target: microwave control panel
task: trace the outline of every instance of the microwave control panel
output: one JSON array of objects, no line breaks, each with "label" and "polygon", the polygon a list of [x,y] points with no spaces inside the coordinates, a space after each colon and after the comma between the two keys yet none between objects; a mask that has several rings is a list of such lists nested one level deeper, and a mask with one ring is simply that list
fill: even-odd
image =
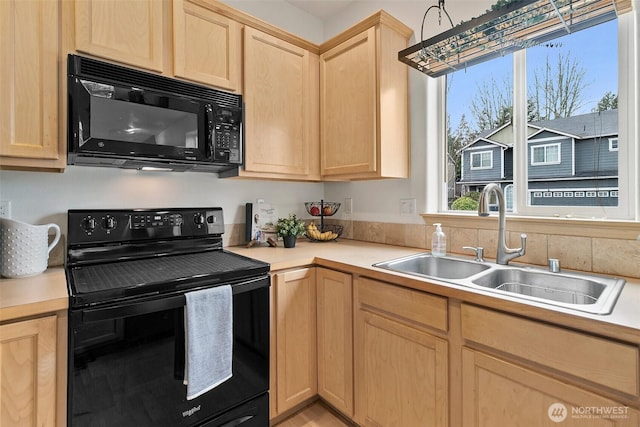
[{"label": "microwave control panel", "polygon": [[242,114],[242,110],[233,108],[217,108],[213,113],[213,123],[211,123],[211,135],[213,148],[212,152],[214,161],[221,161],[233,164],[242,164],[243,159]]}]

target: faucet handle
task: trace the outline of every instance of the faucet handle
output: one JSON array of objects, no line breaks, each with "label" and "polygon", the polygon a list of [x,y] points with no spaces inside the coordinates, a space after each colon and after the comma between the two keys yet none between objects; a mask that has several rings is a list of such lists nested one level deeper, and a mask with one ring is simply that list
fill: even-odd
[{"label": "faucet handle", "polygon": [[519,252],[521,256],[525,254],[526,250],[526,243],[527,235],[523,233],[520,237],[521,237],[521,247],[519,250]]},{"label": "faucet handle", "polygon": [[463,246],[462,250],[463,249],[468,250],[473,250],[475,253],[475,257],[476,255],[475,261],[480,262],[484,262],[484,249],[483,247]]}]

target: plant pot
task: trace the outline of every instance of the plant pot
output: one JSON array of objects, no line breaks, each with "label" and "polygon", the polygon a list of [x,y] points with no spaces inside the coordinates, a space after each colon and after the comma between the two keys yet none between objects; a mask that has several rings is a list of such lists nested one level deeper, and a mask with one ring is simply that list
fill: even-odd
[{"label": "plant pot", "polygon": [[294,248],[295,246],[296,240],[296,236],[285,236],[283,237],[284,247],[287,248]]}]

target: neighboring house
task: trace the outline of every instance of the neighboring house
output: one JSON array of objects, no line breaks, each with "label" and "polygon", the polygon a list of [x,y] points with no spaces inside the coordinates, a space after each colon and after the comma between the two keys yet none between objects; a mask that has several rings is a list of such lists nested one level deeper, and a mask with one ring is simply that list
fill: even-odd
[{"label": "neighboring house", "polygon": [[[566,118],[533,122],[529,123],[527,132],[528,200],[530,205],[561,206],[618,206],[618,110],[609,110],[598,113],[590,113]],[[513,190],[513,126],[509,123],[501,127],[484,132],[461,150],[462,160],[461,180],[457,184],[462,185],[465,191],[481,191],[484,186],[491,182],[499,183],[503,188],[508,207],[512,206]]]}]

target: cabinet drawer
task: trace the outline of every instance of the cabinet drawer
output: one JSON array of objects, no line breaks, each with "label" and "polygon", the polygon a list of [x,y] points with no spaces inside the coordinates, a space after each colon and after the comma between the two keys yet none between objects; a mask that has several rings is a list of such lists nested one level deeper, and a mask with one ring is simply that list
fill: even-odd
[{"label": "cabinet drawer", "polygon": [[399,321],[420,327],[428,327],[447,331],[447,302],[446,298],[385,283],[365,278],[357,279],[358,302],[361,306],[367,306]]},{"label": "cabinet drawer", "polygon": [[462,330],[463,338],[527,360],[624,393],[635,396],[639,395],[638,364],[639,360],[638,347],[609,340],[521,318],[466,304],[462,304]]}]

